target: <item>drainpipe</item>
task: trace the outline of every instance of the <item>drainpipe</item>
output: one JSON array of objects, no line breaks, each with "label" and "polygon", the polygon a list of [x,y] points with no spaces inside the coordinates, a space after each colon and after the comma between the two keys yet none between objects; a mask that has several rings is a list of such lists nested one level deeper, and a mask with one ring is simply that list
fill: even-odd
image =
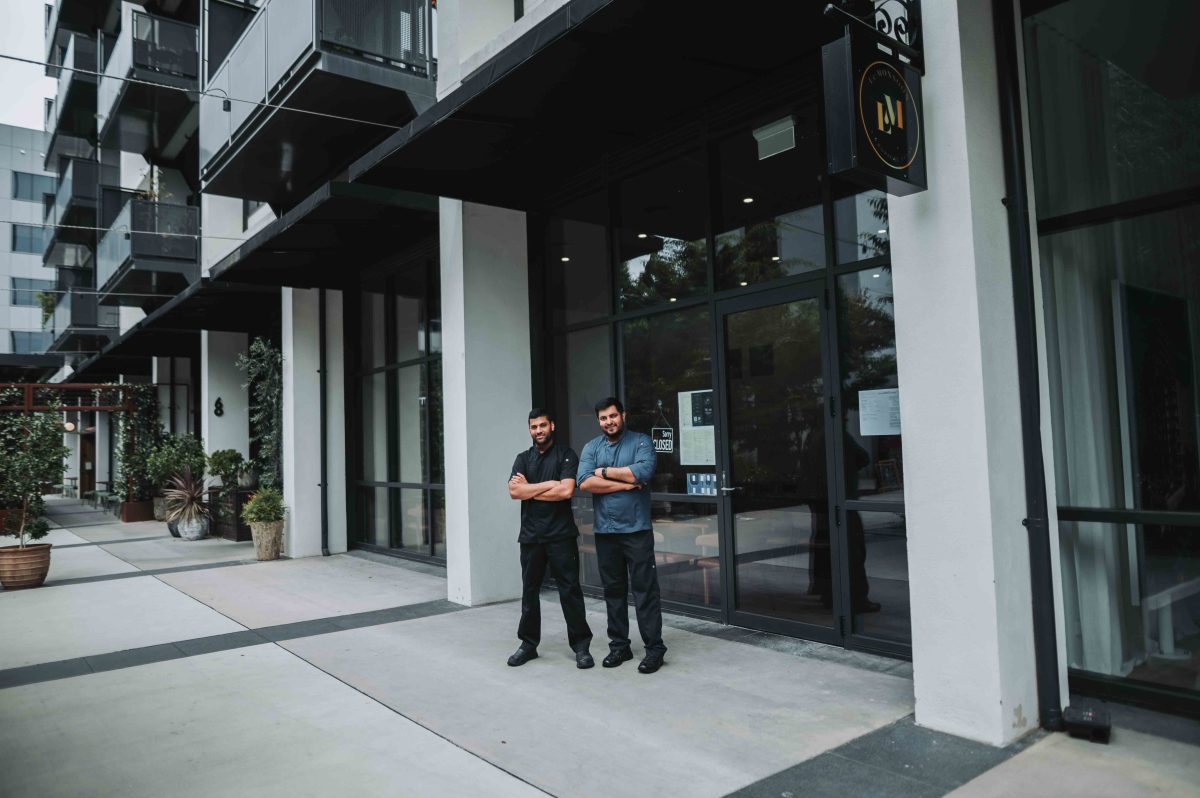
[{"label": "drainpipe", "polygon": [[1045,729],[1058,732],[1064,729],[1059,679],[1050,530],[1041,434],[1041,416],[1032,248],[1017,56],[1016,2],[1012,0],[993,0],[993,8],[1006,190],[1012,270],[1026,502],[1026,517],[1023,522],[1029,537],[1034,645],[1040,725]]},{"label": "drainpipe", "polygon": [[327,412],[326,315],[326,291],[322,287],[319,291],[319,380],[320,402],[319,407],[320,425],[320,478],[321,500],[321,549],[323,556],[330,556],[329,545],[327,470]]}]

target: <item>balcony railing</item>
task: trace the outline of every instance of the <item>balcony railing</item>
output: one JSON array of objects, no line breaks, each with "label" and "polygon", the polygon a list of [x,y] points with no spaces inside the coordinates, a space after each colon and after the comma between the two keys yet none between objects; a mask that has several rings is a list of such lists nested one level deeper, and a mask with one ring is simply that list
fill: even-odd
[{"label": "balcony railing", "polygon": [[[113,107],[125,86],[125,80],[132,70],[142,70],[177,79],[183,79],[184,83],[198,81],[200,72],[199,45],[199,34],[197,26],[151,15],[126,6],[122,30],[100,80],[97,108],[111,117]],[[172,86],[180,81],[174,79]]]},{"label": "balcony railing", "polygon": [[[434,73],[434,61],[432,45],[433,10],[428,0],[266,0],[208,84],[208,90],[201,101],[202,164],[225,147],[261,102],[271,100],[304,57],[315,51],[331,51],[391,66],[426,78]],[[232,99],[226,112],[225,98]]]},{"label": "balcony railing", "polygon": [[53,204],[46,207],[46,223],[53,225],[61,224],[73,201],[82,201],[94,205],[98,198],[98,163],[72,159],[68,164],[62,175]]},{"label": "balcony railing", "polygon": [[54,103],[54,123],[48,130],[55,130],[61,122],[62,114],[70,104],[68,100],[73,82],[94,83],[96,79],[94,74],[97,70],[97,50],[95,41],[81,34],[74,34],[68,45],[58,77],[56,101]]},{"label": "balcony railing", "polygon": [[97,286],[105,286],[128,263],[143,259],[148,262],[175,261],[184,271],[189,264],[196,264],[198,260],[199,209],[195,207],[163,204],[132,197],[124,206],[101,240],[97,252]]},{"label": "balcony railing", "polygon": [[115,331],[118,321],[118,310],[98,305],[96,292],[91,289],[77,289],[73,288],[59,296],[53,312],[43,324],[43,330],[50,333],[53,341],[57,343],[61,337],[72,331],[90,335],[102,335]]}]

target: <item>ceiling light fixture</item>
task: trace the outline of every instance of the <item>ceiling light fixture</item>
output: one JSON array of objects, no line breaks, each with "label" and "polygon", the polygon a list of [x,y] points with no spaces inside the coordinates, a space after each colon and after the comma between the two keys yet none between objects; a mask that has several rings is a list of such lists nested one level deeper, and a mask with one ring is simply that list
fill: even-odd
[{"label": "ceiling light fixture", "polygon": [[563,256],[560,258],[561,262],[566,263],[570,261],[570,258],[567,256]]},{"label": "ceiling light fixture", "polygon": [[773,262],[777,262],[780,260],[780,256],[772,256],[771,259]]},{"label": "ceiling light fixture", "polygon": [[741,281],[739,284],[744,287],[748,285],[748,282],[746,281]]},{"label": "ceiling light fixture", "polygon": [[675,297],[671,297],[668,301],[672,303],[677,302],[677,298]]},{"label": "ceiling light fixture", "polygon": [[745,204],[750,204],[754,202],[754,198],[752,197],[744,197],[741,201]]},{"label": "ceiling light fixture", "polygon": [[645,233],[641,233],[637,234],[637,239],[643,239],[647,238],[647,234]]}]

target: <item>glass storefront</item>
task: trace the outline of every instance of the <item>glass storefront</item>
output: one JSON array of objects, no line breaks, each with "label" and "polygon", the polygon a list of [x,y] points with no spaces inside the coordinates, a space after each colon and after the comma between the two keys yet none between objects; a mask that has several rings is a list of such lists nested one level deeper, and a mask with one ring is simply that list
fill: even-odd
[{"label": "glass storefront", "polygon": [[352,539],[359,546],[440,559],[445,557],[445,507],[442,441],[441,360],[439,285],[436,247],[430,246],[364,272],[357,296],[357,310],[347,323],[348,353],[356,351],[356,371],[351,378],[352,404],[359,412],[349,414],[355,429],[348,452],[356,481],[351,523]]},{"label": "glass storefront", "polygon": [[[659,463],[650,489],[662,598],[676,609],[714,616],[730,623],[902,654],[910,643],[906,543],[886,197],[824,180],[821,140],[813,106],[797,102],[642,159],[608,182],[531,220],[531,251],[540,252],[544,271],[533,278],[544,298],[543,399],[559,413],[559,434],[578,451],[599,432],[592,404],[614,392],[625,400],[630,428],[653,435]],[[572,503],[580,526],[584,584],[599,589],[589,494],[578,492]],[[761,157],[752,131],[782,118],[794,125],[795,148]]]},{"label": "glass storefront", "polygon": [[1200,349],[1200,87],[1193,67],[1195,43],[1174,32],[1189,26],[1176,16],[1185,4],[1151,0],[1135,7],[1070,0],[1025,18],[1024,31],[1031,146],[1034,170],[1047,360],[1050,389],[1067,649],[1073,684],[1118,683],[1197,693],[1200,677],[1200,391],[1197,384]]}]

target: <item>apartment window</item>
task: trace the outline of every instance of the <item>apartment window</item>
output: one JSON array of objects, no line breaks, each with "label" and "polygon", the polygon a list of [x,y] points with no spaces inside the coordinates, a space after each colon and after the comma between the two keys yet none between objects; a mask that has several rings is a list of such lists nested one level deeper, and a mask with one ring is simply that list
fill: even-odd
[{"label": "apartment window", "polygon": [[38,354],[45,353],[52,342],[51,332],[44,332],[11,331],[12,354]]},{"label": "apartment window", "polygon": [[11,252],[17,253],[42,254],[46,246],[48,234],[48,228],[30,225],[12,224]]},{"label": "apartment window", "polygon": [[12,194],[14,199],[33,201],[41,203],[45,202],[47,196],[52,197],[56,192],[56,181],[54,177],[45,175],[39,175],[15,171],[13,171]]},{"label": "apartment window", "polygon": [[38,293],[52,290],[54,285],[53,281],[27,278],[11,278],[11,304],[15,306],[37,307],[40,303]]}]

